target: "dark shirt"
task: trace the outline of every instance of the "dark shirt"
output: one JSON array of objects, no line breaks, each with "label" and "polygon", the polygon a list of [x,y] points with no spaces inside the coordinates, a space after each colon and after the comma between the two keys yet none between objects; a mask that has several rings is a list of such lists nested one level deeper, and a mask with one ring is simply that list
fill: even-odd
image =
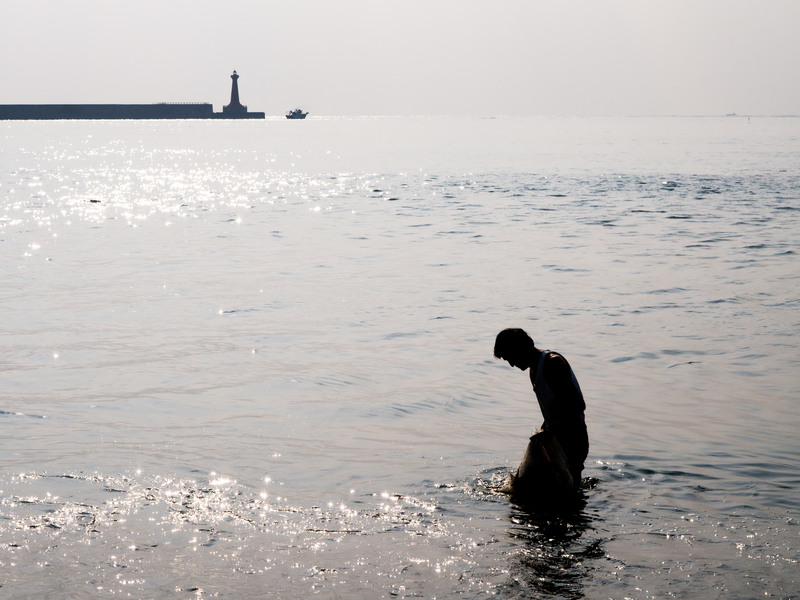
[{"label": "dark shirt", "polygon": [[577,380],[569,364],[564,357],[559,354],[548,351],[543,351],[537,364],[531,367],[530,375],[534,390],[545,420],[542,429],[553,430],[568,426],[576,421],[584,421],[585,402]]}]

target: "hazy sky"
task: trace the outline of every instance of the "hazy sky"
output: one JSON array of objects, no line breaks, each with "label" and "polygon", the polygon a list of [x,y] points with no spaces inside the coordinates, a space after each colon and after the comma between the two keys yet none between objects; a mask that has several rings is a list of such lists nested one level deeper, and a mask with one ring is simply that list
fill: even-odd
[{"label": "hazy sky", "polygon": [[147,103],[167,101],[212,102],[216,111],[229,101],[231,71],[239,71],[241,99],[251,109],[278,115],[298,105],[317,115],[595,115],[800,114],[800,0],[548,0],[279,0],[50,0],[4,1],[0,15],[0,103]]}]

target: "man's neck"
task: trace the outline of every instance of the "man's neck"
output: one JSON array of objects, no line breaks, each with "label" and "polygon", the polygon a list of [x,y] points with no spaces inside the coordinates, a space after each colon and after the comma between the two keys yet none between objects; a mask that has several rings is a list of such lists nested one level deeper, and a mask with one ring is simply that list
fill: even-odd
[{"label": "man's neck", "polygon": [[530,355],[531,365],[530,363],[531,374],[535,375],[535,372],[538,366],[538,364],[543,353],[541,350],[534,347]]}]

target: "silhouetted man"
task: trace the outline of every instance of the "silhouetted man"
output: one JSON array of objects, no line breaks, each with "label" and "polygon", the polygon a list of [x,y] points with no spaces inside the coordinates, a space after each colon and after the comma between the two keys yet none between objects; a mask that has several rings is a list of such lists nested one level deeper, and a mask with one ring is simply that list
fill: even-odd
[{"label": "silhouetted man", "polygon": [[530,368],[530,377],[544,420],[542,429],[553,433],[567,456],[575,487],[579,486],[584,463],[588,453],[589,443],[584,414],[585,402],[577,380],[569,364],[564,357],[557,353],[538,349],[528,334],[523,329],[514,328],[503,330],[497,335],[494,350],[494,356],[507,361],[512,367],[516,367],[523,371]]}]

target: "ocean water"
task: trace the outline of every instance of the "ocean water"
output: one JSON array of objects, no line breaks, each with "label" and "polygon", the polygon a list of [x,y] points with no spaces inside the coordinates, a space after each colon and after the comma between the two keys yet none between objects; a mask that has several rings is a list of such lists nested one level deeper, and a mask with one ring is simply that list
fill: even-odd
[{"label": "ocean water", "polygon": [[[800,267],[800,118],[323,118],[302,121],[0,122],[0,386],[0,597],[17,598],[744,598],[800,598]],[[577,505],[557,512],[518,507],[498,490],[542,420],[527,375],[491,357],[495,334],[511,326],[524,327],[542,348],[558,350],[569,359],[585,393],[591,446]]]}]

